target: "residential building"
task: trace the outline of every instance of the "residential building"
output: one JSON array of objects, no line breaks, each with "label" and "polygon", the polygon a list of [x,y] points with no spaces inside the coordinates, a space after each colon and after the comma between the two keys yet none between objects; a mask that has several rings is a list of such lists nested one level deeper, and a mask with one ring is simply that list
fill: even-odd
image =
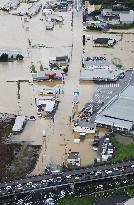
[{"label": "residential building", "polygon": [[56,64],[60,66],[65,66],[69,65],[70,60],[68,56],[62,56],[58,57],[51,57],[49,60],[49,65]]},{"label": "residential building", "polygon": [[120,13],[119,15],[120,19],[120,23],[123,24],[129,24],[134,23],[134,11],[132,10],[130,10],[129,13]]},{"label": "residential building", "polygon": [[95,40],[94,38],[94,43],[95,45],[99,45],[112,46],[116,43],[116,40],[115,39],[107,38],[96,38]]},{"label": "residential building", "polygon": [[36,73],[32,73],[33,80],[36,81],[40,81],[44,80],[53,79],[62,80],[64,77],[64,71],[60,70],[47,70],[45,71],[39,71]]}]

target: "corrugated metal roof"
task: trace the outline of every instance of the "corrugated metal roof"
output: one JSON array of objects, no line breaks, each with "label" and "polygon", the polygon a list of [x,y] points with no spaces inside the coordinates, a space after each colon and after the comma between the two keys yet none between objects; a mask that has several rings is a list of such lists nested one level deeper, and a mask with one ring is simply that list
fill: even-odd
[{"label": "corrugated metal roof", "polygon": [[106,79],[112,80],[116,80],[117,78],[122,72],[121,70],[111,70],[110,68],[110,70],[102,68],[98,69],[100,68],[96,68],[94,69],[82,69],[80,75],[80,80],[98,80],[96,79],[101,80],[101,79],[108,80]]},{"label": "corrugated metal roof", "polygon": [[98,115],[97,116],[95,122],[97,123],[104,124],[108,125],[113,126],[113,123],[115,127],[125,128],[129,130],[133,126],[134,122],[134,86],[128,86],[115,101],[107,107]]},{"label": "corrugated metal roof", "polygon": [[132,99],[131,99],[120,97],[119,99],[114,102],[106,109],[101,113],[105,116],[108,116],[114,118],[122,119],[130,121],[132,121],[133,123],[134,119],[134,100]]},{"label": "corrugated metal roof", "polygon": [[22,130],[24,122],[25,122],[26,118],[25,116],[17,116],[15,120],[15,123],[12,129],[13,132],[17,132]]},{"label": "corrugated metal roof", "polygon": [[95,61],[91,60],[87,61],[85,60],[84,62],[84,66],[87,67],[88,66],[93,67],[91,66],[98,67],[106,67],[104,66],[110,67],[111,66],[110,62],[109,62],[105,60],[93,60]]},{"label": "corrugated metal roof", "polygon": [[119,14],[120,18],[120,21],[123,22],[128,22],[126,21],[131,22],[133,22],[134,20],[134,11],[131,10],[129,13],[123,13]]},{"label": "corrugated metal roof", "polygon": [[17,54],[15,55],[19,54],[22,54],[22,50],[17,48],[9,49],[11,48],[0,48],[0,55],[4,53],[9,54]]},{"label": "corrugated metal roof", "polygon": [[133,123],[131,122],[126,121],[112,118],[103,116],[97,116],[95,121],[98,125],[98,123],[101,124],[112,126],[122,128],[126,128],[124,129],[130,130],[133,125]]}]

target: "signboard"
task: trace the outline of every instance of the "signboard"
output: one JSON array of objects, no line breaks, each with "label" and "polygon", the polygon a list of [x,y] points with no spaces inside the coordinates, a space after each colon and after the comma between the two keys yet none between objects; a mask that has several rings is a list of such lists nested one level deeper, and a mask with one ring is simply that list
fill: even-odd
[{"label": "signboard", "polygon": [[73,100],[74,104],[78,104],[79,100],[79,95],[80,95],[79,91],[75,91],[73,94]]},{"label": "signboard", "polygon": [[79,91],[75,91],[74,93],[74,97],[79,97],[80,94]]}]

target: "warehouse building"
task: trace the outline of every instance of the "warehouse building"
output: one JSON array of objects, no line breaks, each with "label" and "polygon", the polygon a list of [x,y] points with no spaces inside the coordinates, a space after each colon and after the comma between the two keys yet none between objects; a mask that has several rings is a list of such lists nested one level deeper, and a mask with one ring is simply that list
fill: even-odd
[{"label": "warehouse building", "polygon": [[122,131],[126,131],[128,132],[132,130],[133,129],[134,121],[134,86],[129,85],[116,99],[111,102],[104,108],[100,111],[96,117],[95,121],[97,125],[98,126],[102,125],[114,129]]}]

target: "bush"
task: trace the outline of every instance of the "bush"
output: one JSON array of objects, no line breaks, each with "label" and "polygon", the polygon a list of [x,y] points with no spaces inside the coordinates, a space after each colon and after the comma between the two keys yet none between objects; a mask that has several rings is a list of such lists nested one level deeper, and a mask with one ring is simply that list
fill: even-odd
[{"label": "bush", "polygon": [[44,69],[41,63],[40,67],[40,71],[44,71]]},{"label": "bush", "polygon": [[67,67],[62,70],[66,73],[68,72],[68,66],[65,66]]},{"label": "bush", "polygon": [[34,65],[32,65],[31,68],[32,73],[37,73],[36,69]]},{"label": "bush", "polygon": [[0,61],[5,62],[9,61],[8,60],[8,54],[4,53],[0,56]]},{"label": "bush", "polygon": [[134,23],[130,24],[124,24],[112,25],[112,27],[110,28],[115,29],[130,29],[134,28]]},{"label": "bush", "polygon": [[87,30],[96,31],[102,31],[104,29],[100,28],[99,28],[91,26],[87,26],[86,28]]},{"label": "bush", "polygon": [[24,57],[20,54],[17,54],[16,59],[19,60],[23,60]]}]

